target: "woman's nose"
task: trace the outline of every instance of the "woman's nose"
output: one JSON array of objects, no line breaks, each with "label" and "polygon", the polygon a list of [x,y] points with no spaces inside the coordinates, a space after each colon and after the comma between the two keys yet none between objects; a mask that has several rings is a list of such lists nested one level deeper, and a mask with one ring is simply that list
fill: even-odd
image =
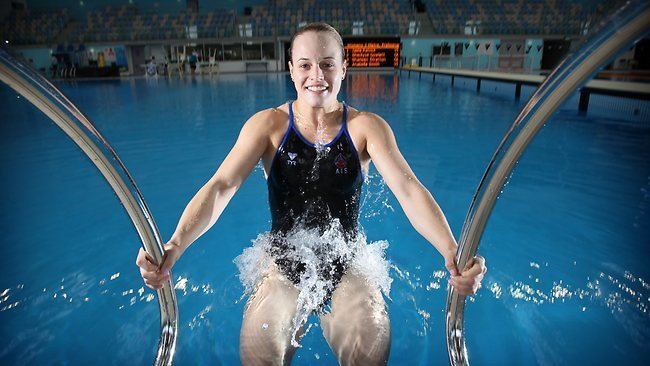
[{"label": "woman's nose", "polygon": [[317,65],[313,68],[312,69],[312,77],[316,79],[323,79],[324,77],[323,71],[322,70],[319,65]]}]

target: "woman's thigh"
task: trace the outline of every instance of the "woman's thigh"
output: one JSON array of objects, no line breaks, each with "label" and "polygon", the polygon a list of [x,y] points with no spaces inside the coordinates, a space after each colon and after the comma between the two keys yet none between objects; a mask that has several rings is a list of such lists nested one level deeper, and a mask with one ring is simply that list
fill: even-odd
[{"label": "woman's thigh", "polygon": [[331,304],[331,311],[321,316],[321,323],[324,336],[332,349],[341,365],[381,365],[387,363],[390,347],[390,323],[385,302],[379,289],[369,284],[363,276],[351,271],[342,277],[341,281],[332,295]]},{"label": "woman's thigh", "polygon": [[295,350],[291,343],[293,317],[296,311],[296,300],[299,292],[292,283],[278,271],[276,264],[272,264],[257,284],[245,307],[240,337],[240,355],[243,365],[277,365],[288,364]]}]

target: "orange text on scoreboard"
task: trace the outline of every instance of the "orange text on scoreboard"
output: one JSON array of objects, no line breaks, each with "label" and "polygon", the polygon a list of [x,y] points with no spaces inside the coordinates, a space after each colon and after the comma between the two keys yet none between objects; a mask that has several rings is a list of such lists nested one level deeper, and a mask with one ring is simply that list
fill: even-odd
[{"label": "orange text on scoreboard", "polygon": [[345,49],[348,60],[348,65],[352,67],[399,67],[399,54],[400,44],[393,42],[365,42],[363,43],[349,43],[345,45]]}]

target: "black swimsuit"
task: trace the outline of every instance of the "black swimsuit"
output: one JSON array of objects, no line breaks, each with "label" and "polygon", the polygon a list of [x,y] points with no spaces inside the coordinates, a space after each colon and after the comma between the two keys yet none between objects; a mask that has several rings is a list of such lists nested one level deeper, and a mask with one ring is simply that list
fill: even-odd
[{"label": "black swimsuit", "polygon": [[[323,231],[330,228],[334,219],[339,219],[344,237],[348,240],[354,240],[358,232],[359,201],[363,180],[360,161],[347,128],[347,106],[343,104],[342,124],[339,133],[331,142],[321,147],[322,152],[318,152],[316,146],[305,139],[295,127],[291,101],[289,107],[289,125],[281,143],[274,157],[267,180],[272,221],[272,230],[274,239],[271,253],[280,269],[294,284],[299,284],[301,275],[305,270],[305,265],[287,257],[287,243],[283,237],[298,226]],[[320,276],[336,285],[346,268],[346,262],[339,257],[327,261],[319,270]],[[322,255],[327,258],[328,252]]]}]

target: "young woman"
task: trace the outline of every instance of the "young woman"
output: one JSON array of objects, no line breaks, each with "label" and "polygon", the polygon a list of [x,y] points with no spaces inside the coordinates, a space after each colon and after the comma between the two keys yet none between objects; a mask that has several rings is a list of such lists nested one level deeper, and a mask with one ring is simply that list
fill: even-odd
[{"label": "young woman", "polygon": [[463,272],[459,271],[454,262],[457,245],[442,211],[426,188],[420,183],[400,153],[390,126],[380,117],[372,113],[359,111],[338,101],[337,96],[346,73],[346,62],[342,39],[335,29],[325,23],[314,23],[299,29],[291,41],[289,68],[297,93],[297,99],[277,107],[258,112],[245,123],[237,141],[217,171],[188,204],[171,239],[164,245],[165,257],[158,268],[141,248],[136,262],[148,288],[159,289],[169,278],[169,270],[191,244],[214,224],[232,197],[261,159],[267,178],[272,221],[271,240],[268,251],[272,260],[255,285],[245,309],[240,338],[240,354],[243,365],[278,365],[290,363],[302,323],[294,325],[300,284],[308,276],[317,277],[325,284],[322,299],[329,303],[329,312],[319,312],[324,336],[342,365],[386,365],[390,347],[390,325],[382,294],[362,274],[348,268],[354,253],[329,253],[330,246],[309,249],[316,253],[318,269],[306,275],[307,264],[295,259],[296,243],[289,238],[300,230],[338,231],[343,241],[353,242],[358,235],[359,197],[364,174],[372,162],[397,199],[414,228],[437,249],[451,275],[450,283],[463,295],[477,292],[486,269],[483,259],[477,256]]}]

